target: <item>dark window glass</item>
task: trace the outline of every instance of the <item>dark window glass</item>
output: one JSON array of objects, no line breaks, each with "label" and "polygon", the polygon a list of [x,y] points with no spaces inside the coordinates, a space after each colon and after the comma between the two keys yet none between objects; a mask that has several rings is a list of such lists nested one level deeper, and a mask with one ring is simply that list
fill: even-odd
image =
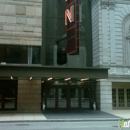
[{"label": "dark window glass", "polygon": [[32,60],[32,64],[40,64],[40,47],[33,47]]},{"label": "dark window glass", "polygon": [[27,47],[19,46],[6,46],[6,62],[9,63],[25,63],[26,65],[27,61]]},{"label": "dark window glass", "polygon": [[[25,46],[21,46],[5,45],[0,45],[0,63],[3,62],[15,64],[39,64],[40,62],[40,47],[32,46],[34,47]],[[32,49],[27,49],[30,48]]]},{"label": "dark window glass", "polygon": [[0,46],[0,62],[5,62],[6,61],[5,58],[5,46]]},{"label": "dark window glass", "polygon": [[65,41],[60,41],[62,42],[58,43],[57,48],[57,63],[58,65],[62,65],[67,63],[67,59],[66,48]]}]

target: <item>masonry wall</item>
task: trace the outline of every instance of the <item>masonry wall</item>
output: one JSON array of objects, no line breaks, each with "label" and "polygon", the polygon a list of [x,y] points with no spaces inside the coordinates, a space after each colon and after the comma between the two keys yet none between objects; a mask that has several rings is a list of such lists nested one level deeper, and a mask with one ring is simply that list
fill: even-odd
[{"label": "masonry wall", "polygon": [[42,0],[21,0],[23,1],[15,0],[0,0],[0,44],[26,45],[41,45],[42,37],[41,33],[42,27]]},{"label": "masonry wall", "polygon": [[18,82],[18,91],[17,106],[17,111],[23,112],[21,111],[28,112],[40,112],[41,110],[41,79],[25,80],[23,80],[19,79]]},{"label": "masonry wall", "polygon": [[100,4],[98,0],[93,0],[91,4],[92,8],[92,12],[91,10],[92,14],[92,37],[93,51],[93,66],[100,66],[98,65],[102,63],[101,54],[102,54],[101,51],[100,44],[102,44],[98,42],[100,42],[100,38],[101,38],[99,34],[100,34],[99,25],[100,25],[99,12],[100,11],[99,8],[99,4]]}]

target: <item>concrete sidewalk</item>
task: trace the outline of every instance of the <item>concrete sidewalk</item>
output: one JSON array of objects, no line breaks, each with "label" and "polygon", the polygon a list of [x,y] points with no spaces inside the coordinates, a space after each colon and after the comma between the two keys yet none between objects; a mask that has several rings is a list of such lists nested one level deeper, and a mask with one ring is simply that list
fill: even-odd
[{"label": "concrete sidewalk", "polygon": [[45,116],[44,117],[43,113],[24,113],[10,112],[5,113],[4,111],[4,113],[0,113],[0,122],[8,121],[12,122],[10,121],[40,121],[47,120]]},{"label": "concrete sidewalk", "polygon": [[118,110],[104,111],[82,110],[80,111],[49,111],[45,111],[42,113],[24,113],[12,112],[8,112],[0,113],[0,122],[23,121],[39,121],[48,122],[66,121],[120,121],[118,120],[122,118],[126,119],[130,119],[130,110]]},{"label": "concrete sidewalk", "polygon": [[126,119],[130,119],[130,110],[107,110],[103,111],[103,112],[111,114],[119,117],[122,118]]}]

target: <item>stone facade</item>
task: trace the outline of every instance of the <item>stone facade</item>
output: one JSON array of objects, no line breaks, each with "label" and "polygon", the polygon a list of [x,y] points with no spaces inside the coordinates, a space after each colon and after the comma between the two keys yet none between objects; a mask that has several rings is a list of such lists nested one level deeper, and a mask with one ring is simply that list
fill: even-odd
[{"label": "stone facade", "polygon": [[[0,44],[3,45],[15,45],[34,46],[41,46],[42,44],[42,0],[21,0],[23,1],[17,0],[0,0]],[[31,80],[31,81],[27,79],[25,78],[21,80],[21,79],[18,80],[17,107],[17,111],[29,111],[27,112],[34,111],[41,111],[41,80],[39,79]]]},{"label": "stone facade", "polygon": [[18,91],[17,106],[17,111],[32,112],[40,112],[41,110],[41,79],[25,80],[26,79],[22,80],[24,79],[19,79],[18,82]]},{"label": "stone facade", "polygon": [[42,36],[41,29],[42,31],[42,0],[21,0],[23,1],[15,0],[4,1],[6,0],[0,0],[0,44],[4,44],[19,45],[27,45],[31,46],[34,45],[41,46]]},{"label": "stone facade", "polygon": [[[92,19],[93,39],[93,66],[96,67],[106,67],[110,68],[109,71],[109,77],[107,81],[102,84],[102,82],[97,85],[100,89],[100,94],[97,102],[100,107],[101,110],[109,109],[110,111],[112,108],[112,83],[115,82],[129,82],[130,74],[130,57],[129,59],[130,51],[130,1],[126,0],[122,1],[112,0],[92,0]],[[104,89],[105,90],[105,96],[104,93]],[[107,89],[110,91],[106,91]]]}]

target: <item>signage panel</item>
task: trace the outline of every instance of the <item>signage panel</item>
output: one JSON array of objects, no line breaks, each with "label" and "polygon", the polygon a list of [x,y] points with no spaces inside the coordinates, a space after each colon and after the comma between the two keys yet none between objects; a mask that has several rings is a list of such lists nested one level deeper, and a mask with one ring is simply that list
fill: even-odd
[{"label": "signage panel", "polygon": [[65,21],[67,36],[67,46],[66,48],[67,54],[71,55],[74,54],[79,54],[79,0],[65,0],[66,4],[65,17]]}]

